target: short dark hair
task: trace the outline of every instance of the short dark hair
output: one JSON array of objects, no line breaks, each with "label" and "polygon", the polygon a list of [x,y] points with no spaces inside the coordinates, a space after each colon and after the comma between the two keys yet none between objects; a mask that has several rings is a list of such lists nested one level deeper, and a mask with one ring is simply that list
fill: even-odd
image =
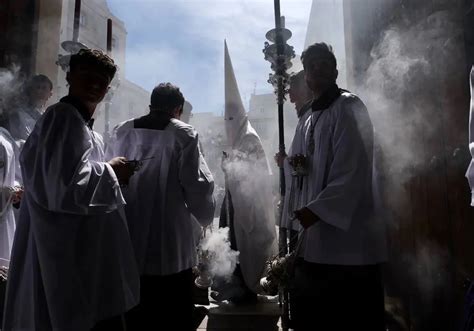
[{"label": "short dark hair", "polygon": [[96,49],[82,49],[77,53],[72,55],[70,59],[69,70],[72,71],[78,66],[83,65],[87,65],[93,67],[97,71],[108,76],[111,81],[114,77],[117,70],[117,67],[112,59],[108,55],[101,51]]},{"label": "short dark hair", "polygon": [[53,88],[53,84],[52,82],[46,75],[42,74],[36,74],[38,75],[33,76],[29,79],[27,81],[24,86],[24,89],[26,93],[29,93],[30,90],[33,86],[37,84],[44,83],[48,84],[51,91]]},{"label": "short dark hair", "polygon": [[183,106],[185,100],[183,95],[178,87],[168,82],[166,83],[161,83],[154,88],[151,95],[150,104],[150,108],[155,111],[160,111],[169,112],[173,111],[176,107]]},{"label": "short dark hair", "polygon": [[301,62],[303,63],[303,67],[306,68],[309,60],[314,59],[312,58],[316,57],[322,58],[330,60],[333,64],[336,69],[337,67],[337,61],[335,56],[333,50],[332,46],[323,42],[319,43],[315,43],[311,45],[302,53],[301,58]]}]

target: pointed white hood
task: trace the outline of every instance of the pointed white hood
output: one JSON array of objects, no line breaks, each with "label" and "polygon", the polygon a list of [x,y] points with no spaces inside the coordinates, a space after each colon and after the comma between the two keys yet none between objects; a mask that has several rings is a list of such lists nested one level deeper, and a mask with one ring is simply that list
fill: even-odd
[{"label": "pointed white hood", "polygon": [[245,109],[242,102],[229,53],[226,42],[224,42],[225,50],[225,56],[224,60],[225,70],[225,124],[228,144],[233,147],[238,140],[240,132],[245,132],[243,128],[248,122]]},{"label": "pointed white hood", "polygon": [[245,283],[256,294],[259,290],[259,282],[265,269],[267,260],[276,253],[276,238],[271,174],[261,141],[257,133],[252,127],[247,117],[240,95],[226,44],[225,45],[225,123],[228,143],[232,149],[229,159],[225,166],[226,170],[226,187],[232,199],[234,213],[233,222],[236,243],[239,254],[240,266]]}]

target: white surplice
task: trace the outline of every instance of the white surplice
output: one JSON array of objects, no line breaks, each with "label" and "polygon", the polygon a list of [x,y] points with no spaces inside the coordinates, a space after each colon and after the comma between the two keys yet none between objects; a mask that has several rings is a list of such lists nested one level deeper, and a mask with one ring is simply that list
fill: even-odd
[{"label": "white surplice", "polygon": [[137,304],[139,300],[139,278],[122,206],[124,202],[116,176],[110,165],[104,161],[104,152],[99,141],[77,109],[69,104],[60,102],[50,107],[39,121],[23,148],[20,158],[25,189],[11,259],[4,319],[4,331],[23,330],[88,331],[98,321],[123,313]]},{"label": "white surplice", "polygon": [[196,232],[196,221],[202,226],[207,226],[212,222],[215,208],[215,202],[213,197],[214,181],[199,148],[198,134],[193,127],[176,119],[171,119],[163,130],[139,128],[134,128],[134,120],[125,121],[116,128],[109,153],[123,156],[131,160],[150,159],[143,162],[143,166],[131,177],[129,185],[123,190],[127,204],[125,208],[131,236],[139,268],[140,274],[155,275],[171,275],[190,268],[196,265],[196,248],[198,236]]},{"label": "white surplice", "polygon": [[375,206],[373,168],[373,127],[366,107],[356,95],[344,91],[327,109],[311,112],[307,119],[302,150],[310,151],[311,129],[314,125],[314,153],[306,152],[309,164],[309,174],[305,180],[308,184],[304,199],[304,205],[322,220],[306,229],[300,254],[306,261],[314,263],[344,265],[367,265],[383,262],[386,258],[385,220],[375,216]]},{"label": "white surplice", "polygon": [[468,180],[471,191],[471,206],[474,206],[474,66],[472,66],[470,74],[470,82],[471,100],[470,104],[469,127],[469,148],[472,159],[466,173],[466,176]]},{"label": "white surplice", "polygon": [[20,170],[18,160],[19,151],[14,140],[6,129],[0,127],[0,266],[8,267],[9,263],[16,225],[14,212],[12,203],[13,199],[13,188],[19,185]]},{"label": "white surplice", "polygon": [[[306,131],[309,130],[308,119],[311,115],[311,109],[308,109],[303,113],[299,119],[295,130],[295,134],[288,152],[288,157],[284,159],[285,187],[285,191],[284,202],[279,227],[294,230],[300,230],[299,222],[293,220],[293,212],[305,206],[307,199],[308,181],[304,180],[301,183],[301,188],[297,177],[292,175],[292,168],[288,160],[295,155],[299,154],[306,155],[305,142]],[[309,107],[309,105],[305,105],[305,107]]]},{"label": "white surplice", "polygon": [[37,121],[41,116],[40,110],[25,104],[19,107],[7,116],[7,127],[12,136],[16,140],[21,140],[26,141],[26,140],[33,130]]}]

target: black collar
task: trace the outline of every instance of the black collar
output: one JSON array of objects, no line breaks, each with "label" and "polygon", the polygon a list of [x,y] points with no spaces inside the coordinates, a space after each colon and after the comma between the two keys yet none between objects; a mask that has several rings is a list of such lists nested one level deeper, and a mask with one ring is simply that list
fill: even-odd
[{"label": "black collar", "polygon": [[146,115],[139,118],[134,119],[134,128],[138,128],[158,130],[164,130],[168,125],[172,119],[171,115],[165,112],[157,111],[152,111]]},{"label": "black collar", "polygon": [[83,102],[79,99],[75,97],[69,95],[60,99],[60,102],[66,103],[76,108],[86,123],[87,126],[92,130],[94,122],[94,120],[92,116]]},{"label": "black collar", "polygon": [[297,112],[297,117],[300,118],[310,109],[311,109],[312,103],[313,101],[311,100],[304,104]]},{"label": "black collar", "polygon": [[326,90],[320,97],[312,102],[312,112],[322,110],[329,108],[334,101],[342,94],[342,90],[336,85],[338,84],[334,84]]}]

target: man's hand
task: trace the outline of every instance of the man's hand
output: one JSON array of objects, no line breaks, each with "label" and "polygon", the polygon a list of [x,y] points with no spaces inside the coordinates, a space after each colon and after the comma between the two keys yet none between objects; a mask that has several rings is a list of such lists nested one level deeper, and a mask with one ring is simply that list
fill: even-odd
[{"label": "man's hand", "polygon": [[13,195],[12,202],[14,205],[18,204],[21,202],[22,196],[24,192],[24,190],[22,186],[15,186],[13,191]]},{"label": "man's hand", "polygon": [[320,220],[318,216],[314,214],[311,210],[306,207],[303,208],[295,211],[294,212],[295,218],[298,219],[301,225],[304,229],[306,229],[311,226],[318,222]]},{"label": "man's hand", "polygon": [[126,163],[127,159],[124,157],[116,157],[107,162],[110,164],[114,171],[118,179],[121,186],[125,186],[128,185],[130,177],[133,175],[134,171],[133,172],[133,167],[128,163]]},{"label": "man's hand", "polygon": [[227,167],[229,160],[229,155],[224,150],[222,153],[221,164],[221,168],[224,173],[228,172],[227,171]]},{"label": "man's hand", "polygon": [[278,167],[283,167],[283,163],[288,154],[284,153],[281,153],[279,152],[274,155],[274,159]]}]

